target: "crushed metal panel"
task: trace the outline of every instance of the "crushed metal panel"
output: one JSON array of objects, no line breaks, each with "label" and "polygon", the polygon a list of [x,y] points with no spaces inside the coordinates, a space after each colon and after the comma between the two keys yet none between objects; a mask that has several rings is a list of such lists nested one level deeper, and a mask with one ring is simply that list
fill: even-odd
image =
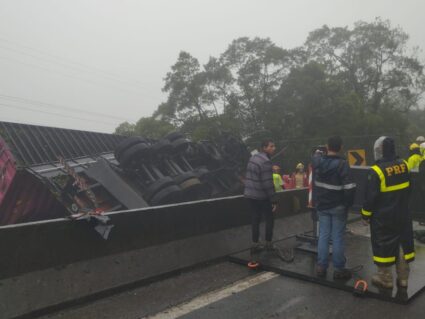
[{"label": "crushed metal panel", "polygon": [[101,160],[101,159],[91,164],[85,172],[89,177],[95,180],[103,185],[109,193],[111,193],[115,198],[129,209],[133,209],[145,207],[149,206],[142,196],[127,184],[110,166],[106,160]]}]

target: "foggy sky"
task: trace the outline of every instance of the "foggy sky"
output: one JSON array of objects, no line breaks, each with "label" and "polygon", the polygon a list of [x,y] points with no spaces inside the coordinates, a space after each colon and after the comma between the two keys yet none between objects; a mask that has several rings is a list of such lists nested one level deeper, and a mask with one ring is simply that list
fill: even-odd
[{"label": "foggy sky", "polygon": [[[163,79],[181,50],[188,51],[204,65],[210,56],[217,56],[224,51],[233,39],[243,36],[256,37],[268,37],[278,45],[287,48],[292,48],[303,44],[309,32],[326,24],[330,26],[352,26],[355,21],[362,20],[370,22],[376,17],[390,20],[394,26],[401,26],[410,36],[410,45],[425,48],[423,15],[425,11],[425,1],[416,0],[393,1],[389,0],[291,0],[243,0],[33,0],[0,0],[0,120],[112,133],[119,123],[125,120],[134,122],[143,116],[150,116],[160,102],[165,101],[166,95],[162,93]],[[421,51],[421,60],[425,57]]]}]

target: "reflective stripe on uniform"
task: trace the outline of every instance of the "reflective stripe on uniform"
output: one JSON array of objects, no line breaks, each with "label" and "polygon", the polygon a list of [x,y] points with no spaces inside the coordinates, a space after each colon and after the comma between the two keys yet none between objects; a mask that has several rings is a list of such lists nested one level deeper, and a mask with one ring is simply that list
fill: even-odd
[{"label": "reflective stripe on uniform", "polygon": [[415,256],[415,252],[411,252],[413,253],[405,254],[404,256],[405,260],[409,260],[414,258]]},{"label": "reflective stripe on uniform", "polygon": [[351,189],[356,187],[356,183],[352,183],[344,185],[334,185],[315,181],[315,186],[331,190],[338,190]]},{"label": "reflective stripe on uniform", "polygon": [[376,262],[383,263],[391,263],[395,262],[396,259],[395,256],[391,257],[381,257],[373,256],[373,260]]},{"label": "reflective stripe on uniform", "polygon": [[410,186],[410,182],[409,181],[399,184],[391,186],[386,186],[385,176],[384,175],[381,169],[381,168],[376,165],[375,165],[371,167],[378,175],[380,179],[381,183],[380,184],[380,191],[383,192],[388,192],[400,190],[406,188]]},{"label": "reflective stripe on uniform", "polygon": [[349,183],[351,184],[346,184],[342,186],[344,190],[345,189],[352,189],[356,187],[356,183]]},{"label": "reflective stripe on uniform", "polygon": [[362,209],[361,212],[362,215],[368,217],[370,217],[372,214],[372,212]]}]

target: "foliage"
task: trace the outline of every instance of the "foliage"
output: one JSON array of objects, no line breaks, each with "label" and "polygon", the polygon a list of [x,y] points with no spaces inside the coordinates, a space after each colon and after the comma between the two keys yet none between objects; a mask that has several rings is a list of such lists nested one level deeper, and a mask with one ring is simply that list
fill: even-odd
[{"label": "foliage", "polygon": [[334,75],[342,81],[361,98],[366,110],[373,113],[379,112],[382,106],[386,104],[403,111],[407,111],[416,104],[424,89],[424,81],[423,66],[414,54],[407,54],[407,47],[408,35],[400,28],[392,28],[390,22],[377,18],[374,22],[368,23],[361,21],[357,22],[352,30],[345,27],[330,28],[326,25],[310,33],[306,42],[306,48],[311,58],[325,65],[328,73]]},{"label": "foliage", "polygon": [[158,120],[152,117],[144,117],[139,119],[135,126],[135,134],[141,136],[151,138],[158,139],[171,132],[175,130],[175,126],[168,122],[163,120]]},{"label": "foliage", "polygon": [[122,123],[116,128],[114,133],[119,135],[128,136],[133,136],[134,134],[135,128],[135,124],[132,124],[126,121]]},{"label": "foliage", "polygon": [[127,122],[123,122],[116,128],[115,133],[116,134],[127,136],[142,136],[155,139],[163,137],[166,134],[175,130],[175,126],[172,124],[164,120],[159,120],[152,117],[141,117],[136,124],[131,124]]},{"label": "foliage", "polygon": [[159,137],[172,130],[178,129],[191,135],[194,140],[219,139],[222,132],[231,132],[243,139],[252,147],[256,147],[262,138],[271,137],[277,141],[278,148],[287,147],[284,158],[294,157],[285,165],[291,166],[301,159],[308,159],[312,145],[323,144],[329,135],[338,134],[343,136],[349,147],[364,147],[372,143],[373,139],[382,134],[388,134],[408,140],[405,135],[425,135],[419,118],[423,118],[423,111],[417,110],[425,85],[423,65],[417,56],[417,51],[408,49],[408,36],[400,27],[392,27],[390,22],[378,18],[370,23],[358,21],[353,28],[324,26],[311,32],[302,47],[287,49],[279,47],[269,39],[241,37],[232,41],[225,51],[217,57],[210,57],[205,66],[189,53],[182,51],[166,76],[163,90],[168,94],[166,101],[160,104],[152,117],[140,119],[136,125],[122,123],[116,130],[128,134],[138,134],[153,137]]}]

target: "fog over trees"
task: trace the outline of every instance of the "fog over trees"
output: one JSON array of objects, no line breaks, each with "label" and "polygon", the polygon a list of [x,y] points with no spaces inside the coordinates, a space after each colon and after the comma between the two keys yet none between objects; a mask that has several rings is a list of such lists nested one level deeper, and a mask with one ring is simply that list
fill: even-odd
[{"label": "fog over trees", "polygon": [[165,76],[163,89],[168,95],[167,100],[161,103],[150,118],[141,118],[135,126],[124,122],[116,129],[116,133],[128,135],[143,135],[157,138],[169,131],[178,130],[189,133],[195,140],[211,138],[224,131],[232,133],[246,140],[266,135],[278,141],[303,140],[324,138],[334,133],[346,136],[365,136],[389,134],[411,138],[418,134],[423,135],[423,124],[424,112],[420,107],[421,97],[425,87],[424,65],[417,55],[418,49],[408,45],[409,36],[399,27],[393,27],[389,20],[377,19],[371,22],[358,21],[353,27],[330,27],[326,25],[310,32],[303,46],[295,48],[282,48],[267,38],[251,38],[243,37],[233,40],[224,52],[201,65],[196,57],[187,52],[181,51],[176,62]]}]

